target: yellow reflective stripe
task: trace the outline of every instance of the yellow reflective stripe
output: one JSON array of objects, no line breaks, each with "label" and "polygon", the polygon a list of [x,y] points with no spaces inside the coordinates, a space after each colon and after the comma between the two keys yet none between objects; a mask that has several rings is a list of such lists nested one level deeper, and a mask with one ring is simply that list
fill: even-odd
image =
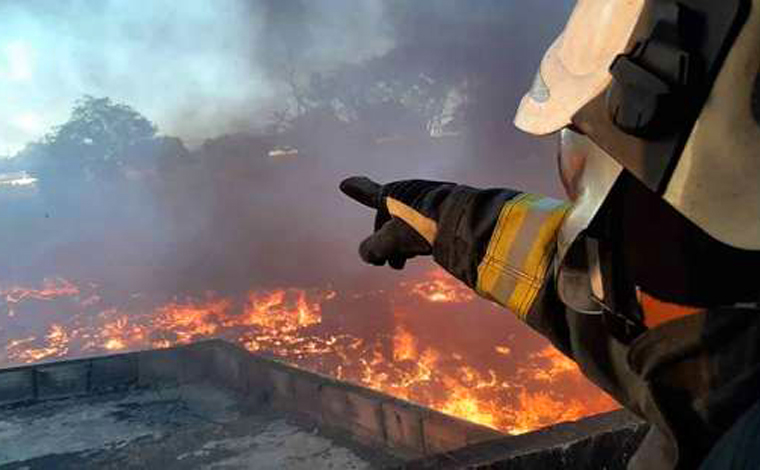
[{"label": "yellow reflective stripe", "polygon": [[488,247],[486,254],[478,269],[478,283],[477,288],[481,295],[490,298],[495,295],[498,282],[501,277],[501,270],[497,267],[503,264],[508,257],[517,235],[519,229],[527,213],[528,205],[520,203],[531,195],[522,194],[504,205]]},{"label": "yellow reflective stripe", "polygon": [[420,213],[411,207],[391,197],[386,197],[386,205],[390,214],[403,220],[413,228],[432,245],[436,237],[438,229],[436,222]]},{"label": "yellow reflective stripe", "polygon": [[556,249],[556,243],[557,233],[567,212],[567,208],[561,208],[548,213],[540,228],[539,232],[523,265],[523,272],[528,274],[528,278],[521,277],[508,303],[514,306],[515,313],[522,318],[526,316],[544,282],[551,259]]},{"label": "yellow reflective stripe", "polygon": [[510,309],[521,319],[525,318],[545,280],[552,256],[556,248],[556,236],[569,207],[568,205],[559,201],[534,195],[524,195],[505,204],[485,256],[478,269],[478,291],[484,296]]}]

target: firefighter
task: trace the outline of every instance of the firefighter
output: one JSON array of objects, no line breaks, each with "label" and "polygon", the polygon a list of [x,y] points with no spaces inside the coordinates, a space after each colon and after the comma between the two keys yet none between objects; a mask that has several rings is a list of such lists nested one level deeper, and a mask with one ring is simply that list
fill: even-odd
[{"label": "firefighter", "polygon": [[482,296],[507,308],[570,357],[592,381],[652,426],[628,467],[637,469],[759,468],[760,436],[760,320],[760,114],[760,0],[579,0],[564,30],[545,55],[531,90],[522,100],[514,121],[518,128],[535,135],[557,134],[560,141],[559,170],[569,200],[565,202],[511,189],[477,189],[452,183],[410,180],[381,185],[363,177],[351,177],[340,183],[343,193],[376,211],[375,232],[359,246],[360,257],[368,263],[401,269],[409,258],[426,254]]}]

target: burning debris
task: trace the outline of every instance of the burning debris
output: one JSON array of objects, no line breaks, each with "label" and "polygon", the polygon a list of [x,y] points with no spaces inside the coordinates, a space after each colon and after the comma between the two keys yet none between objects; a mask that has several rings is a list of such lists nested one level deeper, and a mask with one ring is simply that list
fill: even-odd
[{"label": "burning debris", "polygon": [[411,287],[411,293],[419,296],[428,301],[436,303],[450,303],[467,302],[472,301],[475,297],[473,291],[460,283],[454,282],[443,270],[434,270],[430,275],[428,280],[415,283]]},{"label": "burning debris", "polygon": [[[544,144],[517,141],[502,131],[503,103],[512,101],[513,85],[529,80],[531,71],[514,66],[514,57],[526,55],[525,44],[539,46],[536,28],[521,29],[520,41],[509,40],[522,23],[513,21],[519,10],[527,19],[550,4],[514,7],[494,0],[482,9],[433,7],[420,4],[364,13],[353,34],[366,40],[367,25],[399,33],[388,41],[364,41],[333,58],[334,36],[314,34],[314,50],[300,43],[303,33],[329,27],[345,8],[318,15],[307,4],[292,11],[276,2],[250,16],[268,24],[260,38],[248,41],[247,7],[225,31],[243,38],[222,43],[262,45],[266,58],[244,51],[244,58],[258,57],[251,66],[290,92],[265,103],[246,95],[233,103],[218,95],[218,90],[246,90],[253,83],[257,97],[261,83],[243,66],[244,79],[224,88],[212,73],[208,93],[151,99],[158,121],[153,123],[130,106],[87,95],[89,88],[66,90],[71,102],[81,93],[68,121],[49,130],[18,135],[19,153],[0,173],[0,195],[35,191],[35,198],[18,198],[4,222],[4,261],[11,269],[0,282],[56,271],[73,278],[51,278],[36,286],[0,286],[0,366],[170,346],[216,336],[304,368],[369,387],[514,434],[615,408],[617,404],[584,380],[573,364],[521,327],[526,337],[510,337],[512,317],[486,304],[442,271],[410,276],[386,290],[352,290],[318,285],[325,278],[341,284],[357,263],[344,242],[360,232],[338,206],[335,184],[339,175],[356,168],[383,176],[418,173],[449,179],[464,174],[484,184],[502,184],[502,174],[531,187],[539,175],[554,173],[551,159],[523,171],[503,157],[505,147],[518,156],[539,153]],[[87,62],[87,77],[98,63],[107,70],[113,50],[103,57],[96,46]],[[210,71],[230,68],[212,66],[233,59],[227,48],[202,57],[213,62]],[[450,31],[468,41],[441,41],[441,26]],[[124,97],[123,80],[101,92]],[[314,30],[311,17],[330,19],[330,24]],[[167,77],[174,86],[184,86],[173,71]],[[227,26],[226,10],[213,17]],[[345,21],[337,21],[337,32],[346,35]],[[294,64],[282,64],[269,59],[286,57]],[[140,292],[129,296],[112,285]],[[478,53],[490,49],[502,51],[495,56]],[[198,57],[194,54],[169,54],[173,57]],[[334,227],[346,228],[336,239]],[[79,19],[76,9],[63,11]],[[427,18],[422,30],[416,18]],[[288,51],[310,51],[294,57]]]},{"label": "burning debris", "polygon": [[[12,287],[0,289],[6,319],[0,337],[6,346],[0,353],[0,366],[62,358],[150,348],[163,348],[216,336],[233,341],[252,351],[266,354],[305,368],[368,387],[513,434],[523,433],[557,422],[571,420],[617,408],[615,402],[583,380],[574,363],[547,345],[540,345],[530,352],[518,351],[516,345],[505,346],[503,336],[480,337],[478,351],[461,349],[443,335],[436,341],[434,321],[426,318],[487,308],[443,272],[434,270],[423,278],[399,284],[398,289],[389,293],[388,307],[378,307],[373,292],[338,292],[327,289],[302,289],[252,290],[240,297],[220,297],[211,293],[199,298],[150,300],[144,295],[134,295],[122,300],[109,300],[96,284],[78,284],[62,279],[47,280],[39,289]],[[363,331],[334,319],[360,315],[370,325],[386,325]],[[41,329],[36,325],[41,317],[51,326]]]},{"label": "burning debris", "polygon": [[67,297],[78,296],[80,292],[78,287],[64,279],[60,278],[44,279],[42,288],[38,289],[30,289],[18,287],[12,287],[4,290],[0,290],[0,294],[5,298],[5,301],[8,305],[17,304],[26,299],[49,300],[53,300],[59,297]]}]

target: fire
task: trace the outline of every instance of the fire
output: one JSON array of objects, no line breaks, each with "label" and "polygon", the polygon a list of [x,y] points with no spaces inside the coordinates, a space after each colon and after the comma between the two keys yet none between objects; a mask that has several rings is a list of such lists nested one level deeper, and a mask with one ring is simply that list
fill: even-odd
[{"label": "fire", "polygon": [[554,348],[547,347],[536,353],[532,354],[531,358],[542,364],[542,367],[538,368],[532,373],[535,380],[544,381],[555,381],[561,374],[577,372],[577,367],[575,363]]},{"label": "fire", "polygon": [[219,327],[218,318],[227,311],[230,305],[229,301],[223,300],[214,300],[204,303],[196,303],[192,301],[183,304],[174,302],[157,309],[157,317],[153,325],[159,332],[170,331],[176,338],[176,342],[182,344],[214,335]]},{"label": "fire", "polygon": [[[149,296],[135,295],[113,306],[95,285],[77,284],[58,278],[45,281],[39,290],[17,287],[0,290],[0,315],[4,298],[8,317],[0,331],[0,340],[5,342],[4,355],[0,355],[0,366],[92,354],[166,347],[219,336],[251,350],[277,357],[302,367],[356,383],[472,421],[514,434],[616,408],[612,399],[585,384],[574,362],[549,346],[535,351],[521,351],[517,345],[484,339],[483,353],[468,358],[468,353],[422,330],[411,321],[419,309],[440,309],[445,302],[457,310],[475,298],[472,293],[440,270],[416,282],[403,284],[395,291],[371,294],[312,289],[254,289],[239,297],[221,297],[210,293],[198,298],[151,300]],[[324,305],[342,298],[370,302],[376,295],[391,299],[392,310],[407,306],[404,314],[394,313],[392,327],[385,333],[349,333],[338,326],[325,327]],[[38,332],[23,319],[37,311],[43,312],[50,326]],[[22,333],[16,338],[7,336],[10,330]]]},{"label": "fire", "polygon": [[124,349],[128,346],[121,340],[117,338],[112,338],[108,339],[104,345],[104,348],[110,351],[116,351]]},{"label": "fire", "polygon": [[450,391],[449,396],[439,408],[442,412],[493,428],[501,428],[511,434],[514,430],[512,425],[504,426],[500,418],[504,413],[499,408],[499,404],[497,399],[485,399],[477,392],[477,388],[484,388],[476,386],[476,390],[463,385],[461,381],[454,378],[450,378],[444,382]]},{"label": "fire", "polygon": [[[559,393],[549,391],[562,382],[577,382],[582,379],[575,363],[550,346],[530,355],[526,363],[519,368],[512,383],[492,369],[479,370],[463,362],[463,358],[455,353],[448,354],[432,348],[421,349],[416,338],[403,326],[397,326],[393,340],[393,363],[386,362],[374,352],[373,360],[365,362],[361,382],[365,385],[392,395],[419,402],[446,413],[512,434],[519,434],[564,421],[576,420],[595,412],[609,411],[617,407],[613,400],[599,392],[590,394],[593,400],[569,399]],[[540,384],[540,390],[528,389],[531,384]]]},{"label": "fire", "polygon": [[430,302],[439,303],[462,303],[471,301],[475,297],[471,290],[466,287],[441,269],[436,269],[428,274],[428,279],[412,285],[411,290],[412,293]]},{"label": "fire", "polygon": [[306,293],[302,291],[290,292],[282,290],[263,294],[250,293],[241,319],[230,319],[227,325],[256,326],[271,331],[290,333],[299,329],[320,323],[321,319],[319,303],[309,303],[306,297]]},{"label": "fire", "polygon": [[97,333],[97,339],[95,343],[89,343],[85,349],[88,349],[101,347],[106,350],[111,351],[119,351],[127,349],[132,345],[141,343],[145,337],[145,333],[144,329],[137,325],[130,323],[129,319],[126,315],[122,315],[115,309],[110,309],[100,314],[104,317],[117,317],[112,321],[107,321]]},{"label": "fire", "polygon": [[36,337],[31,337],[20,340],[11,341],[6,347],[8,357],[26,363],[35,362],[51,358],[64,357],[69,351],[68,345],[69,341],[69,334],[59,325],[53,324],[45,337],[45,346],[37,348],[33,347]]},{"label": "fire", "polygon": [[512,434],[519,434],[560,422],[576,420],[586,415],[585,411],[586,407],[578,400],[572,399],[568,401],[559,399],[544,391],[529,392],[523,389],[519,396],[519,408],[523,412],[514,414],[515,418],[512,430]]},{"label": "fire", "polygon": [[416,358],[417,354],[416,340],[412,334],[402,326],[397,326],[395,335],[394,336],[394,343],[393,356],[395,361],[413,360]]},{"label": "fire", "polygon": [[511,348],[507,347],[509,346],[499,345],[501,346],[495,346],[494,351],[495,349],[495,352],[502,355],[507,356],[511,353]]},{"label": "fire", "polygon": [[38,289],[30,289],[17,286],[11,287],[4,289],[0,289],[0,295],[4,297],[6,302],[10,304],[16,304],[26,299],[49,300],[53,300],[60,297],[74,296],[79,294],[79,290],[77,286],[62,278],[44,279],[42,288]]}]

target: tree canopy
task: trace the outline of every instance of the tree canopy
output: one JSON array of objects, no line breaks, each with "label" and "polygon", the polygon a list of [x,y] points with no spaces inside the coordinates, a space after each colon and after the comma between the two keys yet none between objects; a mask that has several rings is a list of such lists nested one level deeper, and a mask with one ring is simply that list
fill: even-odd
[{"label": "tree canopy", "polygon": [[133,158],[137,153],[129,150],[140,147],[156,139],[157,127],[149,120],[127,105],[112,102],[110,98],[97,98],[90,96],[84,96],[76,102],[68,121],[56,127],[39,142],[29,145],[21,154],[35,160],[35,170],[39,172],[55,171],[57,177],[68,175],[86,175],[92,178],[114,178],[129,157]]}]

